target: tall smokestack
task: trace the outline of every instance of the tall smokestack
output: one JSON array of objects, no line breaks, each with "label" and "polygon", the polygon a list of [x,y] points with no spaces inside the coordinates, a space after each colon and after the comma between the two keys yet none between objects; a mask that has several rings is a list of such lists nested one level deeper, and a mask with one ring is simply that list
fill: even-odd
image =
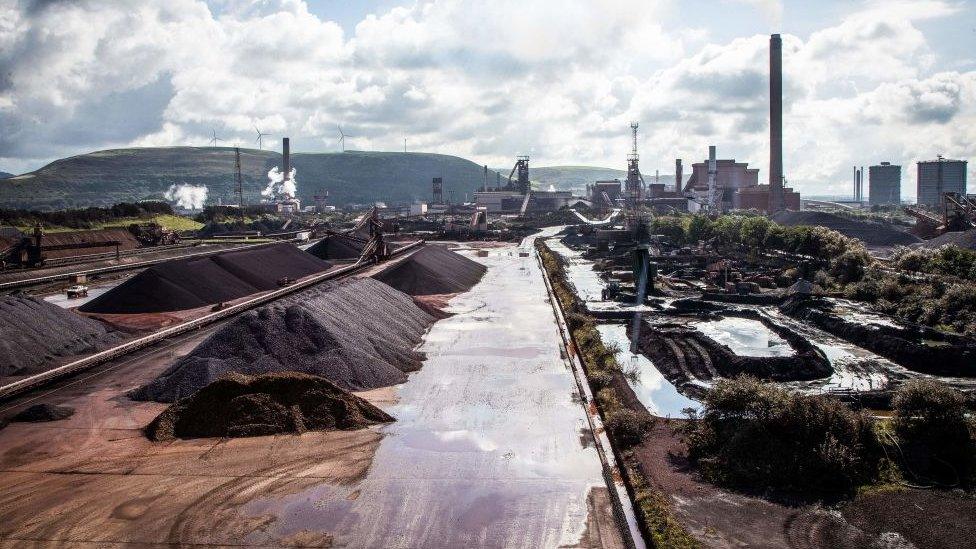
[{"label": "tall smokestack", "polygon": [[676,158],[675,173],[675,192],[681,192],[682,188],[683,170],[682,161],[679,157],[677,160]]},{"label": "tall smokestack", "polygon": [[282,144],[283,168],[284,180],[289,179],[290,173],[290,139],[287,137],[282,137]]},{"label": "tall smokestack", "polygon": [[779,34],[773,34],[770,38],[770,155],[769,182],[770,186],[769,213],[775,213],[785,209],[783,185],[782,136],[782,42]]}]

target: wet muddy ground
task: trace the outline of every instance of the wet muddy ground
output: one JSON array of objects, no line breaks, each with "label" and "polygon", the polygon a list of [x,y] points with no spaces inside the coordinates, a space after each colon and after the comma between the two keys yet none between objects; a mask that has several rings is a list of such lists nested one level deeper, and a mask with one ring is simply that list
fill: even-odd
[{"label": "wet muddy ground", "polygon": [[561,357],[560,339],[534,253],[522,258],[515,247],[493,248],[482,261],[491,267],[479,286],[449,302],[452,316],[435,324],[422,347],[429,357],[423,368],[395,391],[384,389],[361,394],[399,419],[390,426],[350,432],[324,432],[225,440],[201,439],[151,444],[140,431],[165,405],[131,402],[123,393],[151,379],[208,335],[209,329],[59,385],[56,391],[24,398],[3,407],[3,416],[39,401],[75,407],[72,419],[44,424],[11,424],[0,433],[0,547],[42,546],[57,542],[77,547],[182,545],[401,547],[621,547],[596,451],[591,446],[572,373]]},{"label": "wet muddy ground", "polygon": [[271,512],[280,517],[273,528],[283,536],[305,529],[333,533],[337,545],[360,547],[452,547],[475,546],[506,547],[548,547],[577,544],[584,536],[592,490],[605,491],[598,456],[581,435],[586,422],[583,410],[573,399],[574,381],[560,357],[559,338],[535,257],[519,257],[515,247],[492,249],[488,257],[476,258],[490,267],[480,285],[450,302],[452,316],[435,324],[421,348],[429,356],[422,369],[398,390],[398,402],[386,410],[399,421],[380,430],[384,436],[366,477],[351,487],[324,484],[284,498],[255,500],[249,510],[257,514]]}]

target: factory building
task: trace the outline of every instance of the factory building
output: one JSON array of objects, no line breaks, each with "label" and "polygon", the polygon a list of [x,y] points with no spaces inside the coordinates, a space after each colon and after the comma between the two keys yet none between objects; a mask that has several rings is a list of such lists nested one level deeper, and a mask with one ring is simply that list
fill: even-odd
[{"label": "factory building", "polygon": [[[716,164],[716,188],[721,189],[737,189],[745,187],[754,187],[758,185],[759,169],[749,168],[746,162],[737,162],[733,159],[717,159]],[[708,189],[708,160],[692,164],[692,173],[683,190],[707,193]]]},{"label": "factory building", "polygon": [[[733,208],[746,210],[751,209],[769,213],[768,208],[772,198],[769,185],[764,184],[753,187],[746,187],[737,189],[733,196]],[[801,205],[800,194],[789,187],[781,187],[782,199],[785,210],[801,210]]]},{"label": "factory building", "polygon": [[516,213],[520,211],[523,203],[526,198],[521,192],[509,190],[488,190],[486,191],[478,191],[474,193],[475,204],[477,208],[483,209],[489,213]]},{"label": "factory building", "polygon": [[[587,195],[592,203],[597,204],[603,204],[608,199],[615,204],[618,199],[622,198],[622,182],[618,179],[606,180],[597,181],[592,185],[588,185]],[[602,198],[605,193],[606,198]]]},{"label": "factory building", "polygon": [[917,204],[935,207],[941,206],[943,193],[952,192],[966,195],[967,187],[967,162],[962,160],[955,160],[945,159],[940,154],[936,160],[917,162]]},{"label": "factory building", "polygon": [[876,205],[899,205],[901,201],[900,195],[901,179],[901,166],[893,165],[888,162],[881,162],[880,165],[869,166],[869,204],[873,206]]}]

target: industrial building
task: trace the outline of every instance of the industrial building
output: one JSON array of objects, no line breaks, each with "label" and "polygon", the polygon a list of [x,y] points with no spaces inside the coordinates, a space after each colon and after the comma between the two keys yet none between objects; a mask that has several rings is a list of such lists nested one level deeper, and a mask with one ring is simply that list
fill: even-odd
[{"label": "industrial building", "polygon": [[940,155],[934,160],[917,162],[917,204],[933,207],[941,207],[943,194],[951,192],[965,195],[967,191],[967,161],[946,159]]},{"label": "industrial building", "polygon": [[[750,168],[747,162],[738,162],[734,159],[714,159],[715,166],[713,175],[715,192],[713,207],[722,211],[733,209],[751,209],[771,213],[769,209],[772,196],[770,184],[759,185],[759,168]],[[692,197],[699,202],[708,202],[710,194],[709,160],[692,164],[692,173],[683,189],[685,195]],[[800,194],[781,185],[779,191],[784,209],[800,210]]]},{"label": "industrial building", "polygon": [[888,162],[881,162],[880,165],[869,166],[869,204],[873,206],[876,205],[896,205],[900,204],[901,166],[892,164]]}]

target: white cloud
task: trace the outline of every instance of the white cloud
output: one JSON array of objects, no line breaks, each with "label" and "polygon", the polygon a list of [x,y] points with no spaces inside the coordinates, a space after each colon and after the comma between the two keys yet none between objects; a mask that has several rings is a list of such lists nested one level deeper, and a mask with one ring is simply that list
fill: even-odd
[{"label": "white cloud", "polygon": [[[564,163],[621,166],[629,149],[629,121],[641,120],[641,152],[645,170],[669,172],[677,155],[691,162],[704,157],[707,144],[717,144],[721,155],[752,162],[766,173],[768,35],[747,36],[717,44],[704,44],[708,30],[667,23],[673,1],[616,0],[609,2],[421,1],[364,18],[348,36],[338,24],[316,17],[301,0],[215,0],[213,10],[200,0],[161,0],[122,5],[111,0],[36,3],[0,0],[0,170],[29,170],[52,158],[113,146],[206,144],[212,128],[229,143],[253,144],[255,124],[273,135],[265,145],[288,133],[302,150],[337,150],[336,123],[351,135],[346,147],[398,150],[407,136],[409,149],[467,156],[480,163],[504,166],[515,154],[531,153],[534,165]],[[973,64],[954,64],[955,71],[942,71],[918,22],[953,15],[962,9],[954,3],[930,1],[866,3],[805,39],[784,33],[787,176],[801,191],[818,193],[847,191],[848,166],[887,160],[904,163],[908,191],[914,159],[936,155],[972,156],[975,128]],[[756,6],[773,22],[783,14],[781,1],[738,0]]]}]

